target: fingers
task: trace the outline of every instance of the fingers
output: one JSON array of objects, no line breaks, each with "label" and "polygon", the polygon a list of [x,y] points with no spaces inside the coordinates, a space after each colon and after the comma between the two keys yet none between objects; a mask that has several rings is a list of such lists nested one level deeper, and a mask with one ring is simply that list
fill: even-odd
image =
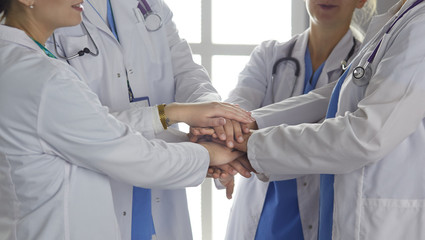
[{"label": "fingers", "polygon": [[[251,177],[250,171],[251,173],[252,169],[252,168],[250,164],[248,165],[250,166],[246,166],[238,159],[228,164],[234,169],[234,170],[240,173],[243,177],[247,178]],[[246,164],[245,161],[244,163]],[[249,161],[248,162],[249,164]]]},{"label": "fingers", "polygon": [[254,169],[250,163],[249,159],[248,159],[247,155],[245,155],[241,157],[236,160],[240,163],[241,163],[241,164],[247,171],[257,173],[255,169]]},{"label": "fingers", "polygon": [[206,126],[212,126],[210,127],[222,126],[226,124],[226,120],[222,117],[215,117],[211,118],[207,118],[206,120],[206,123],[203,124]]},{"label": "fingers", "polygon": [[189,139],[189,141],[194,143],[198,142],[199,138],[200,137],[191,133],[188,133],[187,136]]},{"label": "fingers", "polygon": [[218,127],[214,127],[215,133],[219,139],[223,141],[226,140],[226,135],[225,130],[223,126],[216,126]]},{"label": "fingers", "polygon": [[242,143],[244,140],[242,133],[242,126],[239,122],[235,121],[232,121],[234,136],[234,138],[237,142]]},{"label": "fingers", "polygon": [[234,178],[232,178],[231,183],[230,181],[226,187],[226,196],[229,200],[232,199],[232,195],[234,191]]},{"label": "fingers", "polygon": [[251,117],[251,113],[246,111],[238,106],[232,104],[226,103],[217,103],[220,105],[215,107],[214,117],[223,117],[229,119],[235,120],[244,123],[250,123],[256,120]]},{"label": "fingers", "polygon": [[230,148],[234,148],[234,142],[235,140],[240,143],[244,141],[242,133],[241,125],[239,122],[232,120],[228,120],[224,126],[215,127],[214,130],[215,130],[215,134],[219,137],[219,139],[223,141],[225,140],[226,142],[226,146]]},{"label": "fingers", "polygon": [[[231,165],[227,164],[218,166],[223,172],[221,173],[226,173],[233,176],[234,174],[235,176],[238,172],[238,171],[234,169]],[[221,179],[224,176],[220,176]]]},{"label": "fingers", "polygon": [[244,134],[251,132],[250,131],[250,124],[241,124],[241,128]]},{"label": "fingers", "polygon": [[234,139],[234,135],[233,122],[234,121],[230,120],[228,121],[227,122],[225,126],[224,124],[224,129],[226,137],[226,139],[225,137],[227,147],[232,148],[234,147],[234,143],[233,145]]},{"label": "fingers", "polygon": [[252,131],[248,132],[250,133],[244,134],[244,141],[240,143],[239,142],[235,143],[235,144],[234,148],[238,150],[243,152],[247,152],[247,150],[248,146],[247,148],[248,141],[251,135],[252,135]]}]

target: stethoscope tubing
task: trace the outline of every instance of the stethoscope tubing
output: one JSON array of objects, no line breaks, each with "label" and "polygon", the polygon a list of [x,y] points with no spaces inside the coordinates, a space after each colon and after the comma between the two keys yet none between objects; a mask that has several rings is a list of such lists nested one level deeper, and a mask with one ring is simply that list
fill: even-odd
[{"label": "stethoscope tubing", "polygon": [[152,13],[152,10],[150,6],[146,1],[147,0],[138,0],[139,2],[138,7],[142,13],[145,18],[148,14]]},{"label": "stethoscope tubing", "polygon": [[[295,39],[293,43],[291,45],[287,56],[279,59],[275,62],[272,68],[272,74],[273,78],[276,75],[279,64],[285,61],[292,61],[296,65],[295,72],[295,76],[299,77],[300,69],[300,62],[296,58],[292,57],[292,53],[297,41],[297,39]],[[341,65],[342,73],[347,68],[346,64],[352,56],[354,54],[356,46],[356,40],[353,36],[353,43],[352,47],[346,57],[342,62],[341,60]]]},{"label": "stethoscope tubing", "polygon": [[[370,56],[369,57],[366,62],[363,66],[358,66],[354,69],[353,73],[353,77],[358,80],[364,78],[365,74],[368,70],[368,69],[374,60],[377,53],[380,47],[382,42],[382,37],[381,39]],[[417,0],[399,16],[393,22],[385,33],[385,34],[389,34],[395,24],[409,11],[418,5],[420,3],[424,1],[422,0]]]},{"label": "stethoscope tubing", "polygon": [[[146,0],[138,0],[139,3],[138,3],[137,7],[141,12],[145,20],[145,24],[146,28],[149,32],[153,32],[159,30],[162,26],[162,19],[159,14],[153,12],[150,6],[147,2]],[[149,20],[153,20],[154,25],[151,26],[150,22],[153,22]]]},{"label": "stethoscope tubing", "polygon": [[64,56],[59,54],[57,47],[56,38],[54,32],[53,35],[52,35],[54,47],[55,52],[58,57],[67,60],[71,60],[80,56],[82,56],[86,54],[89,54],[95,57],[98,56],[99,52],[99,50],[96,44],[88,30],[83,22],[80,23],[81,26],[87,34],[95,49],[95,53],[94,53],[87,47],[79,51],[75,54],[69,57]]}]

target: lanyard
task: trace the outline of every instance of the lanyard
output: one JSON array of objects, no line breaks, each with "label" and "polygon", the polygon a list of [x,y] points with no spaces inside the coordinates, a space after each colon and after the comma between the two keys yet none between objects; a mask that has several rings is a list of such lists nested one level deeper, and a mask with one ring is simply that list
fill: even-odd
[{"label": "lanyard", "polygon": [[40,43],[34,39],[32,37],[32,39],[45,53],[48,57],[55,58],[56,60],[56,56],[53,54],[46,48]]},{"label": "lanyard", "polygon": [[[119,38],[117,32],[115,22],[111,5],[110,0],[107,0],[107,20],[110,28],[117,41],[119,42]],[[129,99],[130,102],[133,102],[134,98],[134,96],[127,74],[126,74]]]}]

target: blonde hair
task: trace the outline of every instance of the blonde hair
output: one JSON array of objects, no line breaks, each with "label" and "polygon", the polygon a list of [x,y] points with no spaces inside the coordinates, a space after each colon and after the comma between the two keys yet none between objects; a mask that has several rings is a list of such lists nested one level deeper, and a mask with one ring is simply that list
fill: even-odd
[{"label": "blonde hair", "polygon": [[351,24],[351,28],[357,39],[361,40],[364,38],[365,32],[362,28],[362,26],[364,26],[368,24],[373,16],[376,14],[377,0],[367,0],[363,8],[359,9],[355,9],[352,19]]}]

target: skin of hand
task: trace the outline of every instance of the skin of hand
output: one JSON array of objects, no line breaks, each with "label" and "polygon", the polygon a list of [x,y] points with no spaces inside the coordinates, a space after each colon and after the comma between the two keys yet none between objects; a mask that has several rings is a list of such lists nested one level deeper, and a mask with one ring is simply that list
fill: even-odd
[{"label": "skin of hand", "polygon": [[207,177],[211,177],[215,179],[219,179],[220,183],[226,188],[226,196],[228,199],[232,199],[232,197],[234,190],[234,175],[230,174],[227,173],[216,167],[210,167],[208,170],[208,172]]},{"label": "skin of hand", "polygon": [[234,175],[238,172],[245,177],[251,177],[250,171],[256,173],[255,169],[253,169],[248,160],[246,155],[240,157],[234,161],[228,164],[221,166],[215,167],[211,167],[208,171],[208,176],[215,178],[218,178],[221,184],[226,187],[226,197],[231,200],[234,189]]},{"label": "skin of hand", "polygon": [[256,173],[255,169],[252,168],[246,155],[246,154],[227,164],[215,167],[211,167],[208,171],[209,175],[214,178],[218,178],[221,184],[226,187],[226,197],[231,200],[234,190],[234,176],[239,172],[243,176],[247,178],[251,177],[251,172]]},{"label": "skin of hand", "polygon": [[238,121],[246,124],[254,121],[250,113],[239,107],[239,106],[227,103],[215,102],[208,103],[172,103],[165,106],[164,111],[165,114],[168,119],[170,125],[179,122],[184,122],[190,126],[201,127],[211,127],[220,126],[226,124],[226,119],[230,119]]},{"label": "skin of hand", "polygon": [[208,150],[210,158],[210,166],[218,166],[227,164],[233,161],[244,154],[244,153],[237,151],[235,151],[224,146],[213,142],[200,142],[202,143],[198,143],[203,146]]},{"label": "skin of hand", "polygon": [[[238,150],[245,153],[247,152],[247,144],[249,139],[253,132],[254,131],[250,131],[250,132],[243,135],[244,141],[242,143],[236,142],[234,144],[234,149]],[[226,145],[226,142],[216,138],[213,138],[212,141],[216,143],[223,144],[221,145]]]},{"label": "skin of hand", "polygon": [[198,142],[204,136],[208,135],[226,142],[227,147],[232,148],[234,147],[234,140],[239,143],[243,143],[244,139],[244,134],[248,134],[250,130],[258,130],[257,124],[255,121],[247,124],[242,123],[232,120],[228,120],[225,125],[212,128],[208,128],[192,127],[190,129],[190,133],[188,136],[191,142]]},{"label": "skin of hand", "polygon": [[220,178],[226,176],[222,174],[225,173],[227,173],[231,175],[235,175],[238,173],[242,176],[246,178],[252,177],[251,176],[251,172],[252,172],[256,173],[255,169],[253,169],[245,153],[244,155],[227,164],[223,165],[217,166],[222,172],[223,173],[219,175]]},{"label": "skin of hand", "polygon": [[220,177],[219,180],[222,185],[226,187],[226,195],[227,199],[232,199],[232,197],[234,190],[235,183],[234,180],[234,176],[232,175],[228,175],[225,177]]},{"label": "skin of hand", "polygon": [[226,141],[226,143],[227,147],[232,148],[234,147],[234,142],[235,140],[240,143],[243,142],[243,133],[245,133],[249,132],[249,129],[245,126],[239,122],[232,120],[228,120],[225,125],[214,127],[214,130],[217,137],[221,140]]}]

